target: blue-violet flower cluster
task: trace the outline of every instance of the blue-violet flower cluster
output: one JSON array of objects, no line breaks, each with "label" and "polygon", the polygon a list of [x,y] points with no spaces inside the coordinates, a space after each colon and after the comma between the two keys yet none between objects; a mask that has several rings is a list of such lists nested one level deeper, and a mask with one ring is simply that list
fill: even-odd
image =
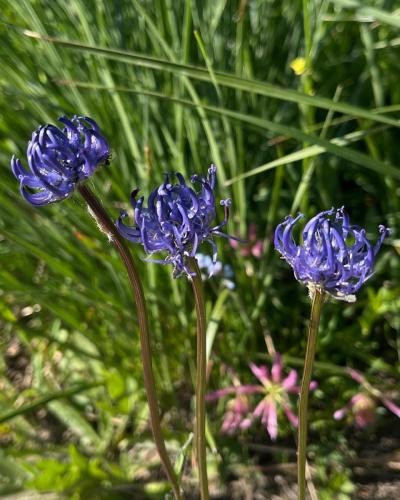
[{"label": "blue-violet flower cluster", "polygon": [[308,286],[310,290],[317,289],[327,292],[335,298],[350,301],[356,300],[354,295],[373,272],[374,261],[383,241],[389,235],[389,230],[383,226],[379,226],[380,237],[374,247],[367,238],[365,230],[355,225],[351,225],[348,216],[343,208],[333,209],[315,215],[305,226],[302,235],[303,243],[298,245],[294,242],[292,234],[294,226],[304,215],[300,214],[295,218],[288,216],[285,221],[277,226],[275,233],[275,247],[293,268],[296,279]]},{"label": "blue-violet flower cluster", "polygon": [[[217,262],[217,249],[212,237],[216,235],[230,237],[219,230],[227,223],[231,201],[228,199],[219,201],[225,210],[224,220],[220,224],[213,226],[213,222],[216,216],[215,199],[214,192],[216,176],[216,167],[211,165],[206,178],[196,175],[191,176],[191,182],[200,186],[199,193],[187,185],[184,178],[180,173],[172,174],[165,174],[165,180],[159,187],[152,191],[148,198],[147,208],[143,207],[144,197],[136,199],[139,189],[134,190],[131,195],[131,203],[134,209],[135,225],[129,226],[124,224],[123,220],[128,214],[123,210],[116,224],[121,235],[132,242],[142,244],[146,253],[150,255],[157,252],[168,252],[164,260],[146,260],[162,264],[172,264],[174,268],[174,278],[185,272],[189,277],[193,274],[190,269],[187,258],[196,256],[199,245],[203,242],[207,242],[211,245],[213,252],[213,264]],[[178,182],[174,184],[169,181],[174,174]]]},{"label": "blue-violet flower cluster", "polygon": [[76,184],[85,180],[92,175],[97,167],[107,162],[109,158],[109,147],[107,142],[101,134],[98,126],[94,120],[84,116],[75,116],[70,119],[64,116],[58,119],[64,126],[62,130],[54,125],[49,124],[41,126],[33,133],[27,149],[27,158],[30,172],[26,171],[19,159],[12,157],[11,164],[13,173],[20,183],[20,190],[23,197],[33,205],[41,206],[62,200],[67,197],[74,191]]}]

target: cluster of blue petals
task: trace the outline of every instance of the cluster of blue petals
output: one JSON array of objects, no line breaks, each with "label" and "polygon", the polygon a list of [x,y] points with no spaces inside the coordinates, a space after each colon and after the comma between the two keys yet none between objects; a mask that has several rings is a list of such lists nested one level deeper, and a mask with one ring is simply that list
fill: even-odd
[{"label": "cluster of blue petals", "polygon": [[336,298],[350,301],[355,299],[354,295],[368,278],[372,275],[375,258],[385,237],[390,233],[383,225],[379,226],[380,237],[374,247],[368,240],[364,229],[350,224],[349,218],[343,208],[337,210],[333,209],[322,212],[311,219],[305,226],[302,235],[303,245],[296,245],[293,239],[293,229],[297,222],[304,216],[300,214],[295,218],[288,216],[285,221],[277,226],[275,233],[275,247],[292,267],[297,280],[306,284],[311,288],[316,287],[327,292]]},{"label": "cluster of blue petals", "polygon": [[[224,209],[225,214],[224,219],[220,224],[213,226],[213,222],[216,216],[214,189],[216,177],[216,167],[211,165],[206,178],[196,175],[191,176],[191,182],[200,186],[199,193],[187,184],[181,173],[165,174],[165,181],[149,195],[146,209],[143,205],[144,197],[136,198],[139,190],[134,190],[131,195],[131,203],[134,209],[135,225],[129,226],[124,224],[123,219],[128,215],[123,210],[116,224],[121,235],[132,242],[142,244],[146,253],[166,252],[167,256],[162,260],[147,260],[162,264],[172,264],[174,268],[174,278],[185,272],[188,276],[193,275],[187,261],[187,257],[195,257],[199,246],[203,242],[207,242],[211,245],[213,252],[213,264],[217,262],[217,248],[212,238],[215,235],[230,237],[219,230],[227,223],[231,201],[227,199],[220,202]],[[178,182],[174,184],[170,182],[171,177],[175,177]]]},{"label": "cluster of blue petals", "polygon": [[12,157],[11,166],[13,173],[20,183],[20,190],[23,197],[33,205],[40,206],[60,201],[67,197],[74,191],[76,184],[85,180],[90,177],[98,166],[105,163],[109,157],[109,145],[101,134],[95,121],[85,116],[75,116],[70,119],[64,116],[58,119],[64,126],[63,130],[53,125],[49,124],[41,126],[33,133],[27,149],[27,158],[30,172],[26,171],[19,159]]}]

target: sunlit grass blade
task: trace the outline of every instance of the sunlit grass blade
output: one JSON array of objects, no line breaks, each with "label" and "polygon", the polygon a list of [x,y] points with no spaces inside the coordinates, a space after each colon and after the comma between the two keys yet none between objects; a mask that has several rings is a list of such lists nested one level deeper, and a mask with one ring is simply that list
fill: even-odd
[{"label": "sunlit grass blade", "polygon": [[0,423],[6,422],[12,419],[26,414],[39,409],[49,403],[60,399],[64,399],[80,393],[105,384],[105,381],[98,381],[94,382],[88,382],[77,384],[70,388],[48,393],[34,400],[33,402],[25,404],[18,408],[6,411],[0,414]]},{"label": "sunlit grass blade", "polygon": [[161,99],[166,99],[174,102],[178,102],[185,106],[200,107],[213,113],[229,117],[234,120],[240,121],[258,129],[262,129],[272,131],[273,133],[285,135],[301,142],[307,142],[322,147],[324,151],[384,175],[396,178],[400,178],[400,170],[390,164],[376,160],[365,154],[349,148],[336,144],[333,140],[329,141],[313,135],[305,133],[300,129],[262,118],[257,117],[218,107],[204,104],[197,104],[190,101],[175,98],[161,93],[144,90],[125,88],[121,87],[115,88],[108,88],[99,84],[82,82],[58,82],[70,85],[74,85],[89,88],[95,88],[107,91],[113,91],[128,92],[146,95]]},{"label": "sunlit grass blade", "polygon": [[357,0],[330,0],[330,2],[345,8],[355,9],[359,15],[369,17],[384,24],[388,24],[397,28],[400,28],[400,16],[397,12],[391,12],[368,5],[365,5],[365,3]]},{"label": "sunlit grass blade", "polygon": [[[197,110],[203,127],[209,143],[211,156],[216,164],[220,166],[219,174],[224,182],[226,176],[224,168],[224,163],[222,159],[218,142],[215,137],[213,129],[204,110],[200,105],[201,101],[195,88],[190,80],[182,73],[182,81],[193,102],[198,105]],[[176,66],[176,57],[169,45],[160,32],[145,8],[140,3],[135,0],[133,0],[135,7],[143,18],[145,19],[149,30],[154,39],[160,44],[164,52],[172,63]]]},{"label": "sunlit grass blade", "polygon": [[[225,72],[214,71],[215,79],[219,85],[228,87],[277,99],[334,111],[399,127],[400,121],[383,115],[378,115],[368,110],[342,102],[336,103],[332,100],[317,95],[311,96],[302,93],[295,90],[282,88],[265,82],[243,78]],[[78,50],[103,56],[111,59],[152,69],[176,73],[191,78],[208,82],[212,82],[207,69],[166,60],[133,52],[88,45],[77,41],[64,40],[60,38],[46,36],[39,33],[27,30],[22,30],[24,35],[37,39],[72,48]]]}]

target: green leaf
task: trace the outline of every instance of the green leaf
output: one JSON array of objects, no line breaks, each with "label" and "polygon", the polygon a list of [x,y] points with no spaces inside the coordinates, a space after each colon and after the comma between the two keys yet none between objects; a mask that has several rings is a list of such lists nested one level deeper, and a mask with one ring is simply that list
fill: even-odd
[{"label": "green leaf", "polygon": [[92,446],[97,447],[101,446],[101,438],[95,431],[93,428],[77,409],[75,409],[72,405],[59,400],[54,400],[48,404],[49,409],[62,423],[76,435],[80,437],[82,443],[85,447],[92,448]]},{"label": "green leaf", "polygon": [[109,394],[112,399],[117,399],[124,395],[126,391],[125,381],[121,374],[117,370],[112,370],[107,379],[107,389]]}]

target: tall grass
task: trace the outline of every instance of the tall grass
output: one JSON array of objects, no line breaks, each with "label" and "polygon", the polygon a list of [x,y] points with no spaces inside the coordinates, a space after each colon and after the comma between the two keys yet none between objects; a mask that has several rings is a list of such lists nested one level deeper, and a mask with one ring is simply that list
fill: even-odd
[{"label": "tall grass", "polygon": [[[32,129],[63,114],[88,114],[100,124],[113,149],[112,163],[97,173],[90,185],[117,218],[120,208],[128,208],[129,191],[139,185],[145,195],[166,171],[204,172],[211,162],[218,164],[219,196],[232,196],[233,206],[229,232],[245,238],[249,223],[255,223],[265,249],[262,261],[242,256],[225,242],[219,242],[220,259],[234,266],[236,289],[227,292],[218,277],[208,283],[209,355],[216,368],[211,371],[210,384],[216,387],[224,383],[217,366],[223,362],[246,374],[248,361],[267,356],[264,337],[296,364],[302,361],[307,299],[273,252],[271,242],[273,227],[291,210],[301,209],[307,216],[327,207],[346,205],[353,218],[373,235],[379,222],[395,228],[368,289],[361,293],[357,304],[344,307],[342,315],[327,304],[321,327],[321,343],[316,368],[326,379],[316,396],[314,432],[319,432],[328,458],[338,442],[346,443],[346,429],[331,422],[332,411],[344,401],[352,383],[340,374],[345,363],[389,383],[398,373],[398,348],[394,333],[399,327],[398,267],[399,179],[397,137],[399,133],[398,39],[399,18],[394,1],[357,2],[352,0],[276,1],[117,0],[113,2],[88,0],[0,2],[0,167],[0,323],[2,328],[0,418],[5,444],[0,460],[2,493],[27,489],[72,491],[86,499],[99,487],[104,498],[159,488],[157,463],[151,464],[151,444],[140,368],[138,337],[127,284],[116,254],[99,234],[78,198],[41,209],[31,209],[20,197],[8,165],[12,153],[22,158]],[[195,323],[188,281],[173,281],[168,267],[143,264],[141,271],[146,288],[154,334],[155,366],[166,433],[180,473],[185,474],[189,450]],[[230,466],[260,460],[250,450],[251,441],[267,439],[260,428],[242,440],[242,446],[219,436],[218,424],[208,423],[210,460],[223,485]],[[293,59],[305,59],[305,72],[300,77],[290,68]],[[286,460],[278,452],[275,461]]]}]

